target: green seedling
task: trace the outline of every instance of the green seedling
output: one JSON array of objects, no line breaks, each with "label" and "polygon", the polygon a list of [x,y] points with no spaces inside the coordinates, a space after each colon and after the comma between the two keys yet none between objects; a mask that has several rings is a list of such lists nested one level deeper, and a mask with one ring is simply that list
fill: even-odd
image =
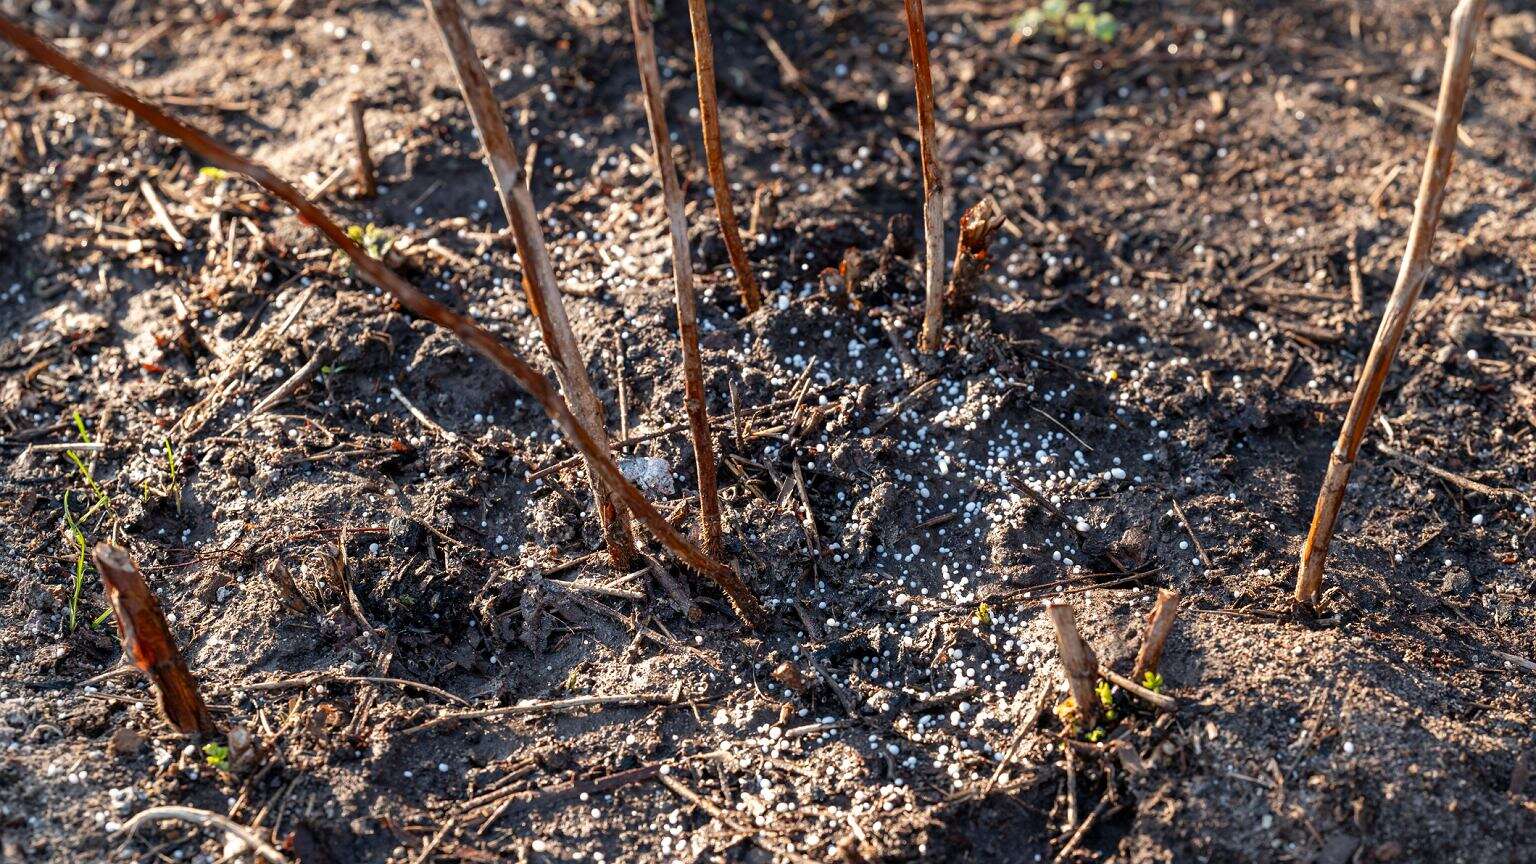
[{"label": "green seedling", "polygon": [[987,603],[981,602],[977,608],[974,617],[979,624],[984,627],[989,627],[993,622],[993,617],[991,609]]},{"label": "green seedling", "polygon": [[370,222],[366,226],[353,225],[348,227],[346,231],[348,237],[363,247],[369,256],[382,261],[392,250],[395,240],[392,235]]},{"label": "green seedling", "polygon": [[1144,672],[1143,676],[1142,685],[1153,692],[1158,694],[1162,691],[1164,684],[1163,676],[1156,672],[1151,670]]},{"label": "green seedling", "polygon": [[167,476],[166,484],[162,486],[154,486],[147,477],[141,482],[141,500],[147,501],[152,493],[173,499],[179,515],[181,511],[181,505],[180,486],[176,466],[176,458],[173,447],[168,437],[163,436],[162,440]]},{"label": "green seedling", "polygon": [[176,462],[173,449],[168,437],[163,437],[163,445],[166,458],[171,486],[175,486],[177,482],[176,469]]},{"label": "green seedling", "polygon": [[1105,44],[1113,44],[1121,28],[1121,24],[1110,11],[1101,11],[1091,2],[1079,2],[1074,8],[1065,0],[1043,0],[1040,5],[1026,10],[1014,22],[1015,31],[1023,38],[1031,38],[1044,32],[1064,41],[1077,34],[1089,37]]},{"label": "green seedling", "polygon": [[204,166],[199,169],[199,175],[211,181],[217,182],[229,179],[231,175],[226,171],[217,167],[211,166]]},{"label": "green seedling", "polygon": [[230,749],[226,746],[213,741],[203,745],[202,750],[206,764],[216,769],[223,770],[227,768],[230,756]]},{"label": "green seedling", "polygon": [[171,442],[167,436],[163,436],[162,439],[169,479],[169,484],[164,493],[173,497],[178,514],[181,512],[181,498],[176,466],[176,457]]},{"label": "green seedling", "polygon": [[[104,510],[110,509],[110,499],[94,478],[93,473],[80,456],[72,450],[64,450],[66,457],[72,461],[91,490],[97,496],[97,503],[81,518],[89,518],[98,508]],[[83,419],[77,410],[72,413],[74,423],[79,433],[82,442],[88,444],[93,443]]]},{"label": "green seedling", "polygon": [[1117,713],[1114,707],[1114,696],[1111,686],[1107,681],[1101,680],[1095,687],[1095,691],[1104,710],[1103,715],[1106,720],[1112,721],[1117,719]]},{"label": "green seedling", "polygon": [[1097,727],[1086,734],[1085,740],[1091,743],[1098,743],[1104,739],[1106,732],[1103,727]]},{"label": "green seedling", "polygon": [[67,528],[78,549],[73,579],[73,588],[68,608],[69,618],[69,628],[72,632],[76,628],[78,607],[84,586],[87,543],[84,532],[74,518],[69,504],[69,492],[65,490],[63,502],[64,516]]}]

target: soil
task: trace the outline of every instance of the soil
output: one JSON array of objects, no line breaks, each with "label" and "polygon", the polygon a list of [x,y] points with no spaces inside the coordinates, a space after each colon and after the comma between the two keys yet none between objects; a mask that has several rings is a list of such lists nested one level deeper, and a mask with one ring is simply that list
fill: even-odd
[{"label": "soil", "polygon": [[[582,469],[535,404],[445,333],[401,315],[302,223],[239,179],[210,176],[183,149],[11,52],[0,53],[0,454],[0,543],[0,861],[228,861],[251,856],[222,832],[175,821],[119,832],[134,812],[169,803],[227,814],[299,861],[1050,861],[1192,862],[1536,861],[1535,664],[1536,278],[1536,16],[1509,1],[1491,3],[1432,273],[1351,485],[1316,618],[1288,608],[1294,564],[1327,456],[1401,256],[1436,93],[1449,1],[1111,4],[1122,28],[1112,45],[1049,33],[1015,41],[1017,3],[968,0],[929,7],[942,163],[953,190],[948,247],[962,209],[991,194],[1006,218],[971,308],[949,312],[942,353],[917,358],[921,179],[900,3],[712,4],[726,152],[767,307],[745,317],[716,230],[697,129],[685,4],[655,4],[669,115],[687,189],[729,556],[774,615],[746,632],[711,585],[665,559],[622,577],[605,562]],[[6,3],[10,13],[321,195],[333,212],[392,241],[391,258],[414,282],[544,358],[470,124],[424,10],[405,2],[171,3]],[[691,525],[692,453],[685,435],[668,247],[622,3],[516,4],[492,0],[468,10],[530,172],[571,316],[624,456],[649,458],[647,492]],[[196,742],[172,732],[121,651],[90,565],[74,598],[80,540],[123,543],[142,566],[227,738]],[[1116,720],[1064,747],[1060,669],[1041,597],[1066,596],[1099,659],[1126,673],[1157,587],[1185,596],[1160,672],[1179,711],[1160,716],[1119,692]],[[363,93],[381,191],[355,198],[347,96]]]}]

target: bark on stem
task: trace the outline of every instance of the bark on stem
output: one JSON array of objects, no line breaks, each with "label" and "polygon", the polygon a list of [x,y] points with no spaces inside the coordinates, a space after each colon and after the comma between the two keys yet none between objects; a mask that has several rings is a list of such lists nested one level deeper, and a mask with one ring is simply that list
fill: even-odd
[{"label": "bark on stem", "polygon": [[974,304],[977,288],[990,263],[989,253],[994,236],[1005,219],[991,197],[981,200],[963,213],[959,222],[956,256],[944,300],[945,305],[952,310],[968,309]]},{"label": "bark on stem", "polygon": [[348,101],[348,111],[353,129],[357,155],[356,179],[359,185],[359,196],[365,198],[373,198],[376,194],[376,175],[375,168],[371,155],[365,120],[365,102],[361,95],[353,94]]},{"label": "bark on stem", "polygon": [[1073,607],[1065,601],[1053,600],[1046,603],[1045,611],[1054,628],[1060,657],[1072,699],[1084,729],[1091,729],[1097,726],[1100,713],[1099,699],[1095,689],[1099,667],[1094,653],[1081,637],[1076,626]]},{"label": "bark on stem", "polygon": [[721,531],[715,459],[707,411],[698,341],[696,301],[683,200],[667,129],[649,4],[643,0],[628,0],[645,111],[670,228],[676,304],[684,378],[685,404],[696,465],[700,512],[700,539],[704,552],[712,558],[720,555]]},{"label": "bark on stem", "polygon": [[[519,166],[521,162],[489,79],[476,50],[457,0],[425,0],[426,6],[439,31],[486,155],[486,159],[523,269],[523,285],[529,306],[538,322],[556,377],[574,413],[606,456],[612,457],[602,407],[590,381],[583,355],[568,318],[538,220],[538,213]],[[589,461],[589,480],[612,563],[619,572],[625,574],[636,550],[625,512],[615,496],[603,487]]]},{"label": "bark on stem", "polygon": [[1176,590],[1160,589],[1148,622],[1142,644],[1137,655],[1130,678],[1139,684],[1146,672],[1158,670],[1164,646],[1174,624],[1182,595]]},{"label": "bark on stem", "polygon": [[114,611],[124,654],[150,679],[161,715],[179,732],[191,735],[212,735],[216,727],[193,678],[169,630],[158,603],[131,557],[125,549],[103,542],[93,549],[93,561],[102,579],[106,595]]},{"label": "bark on stem", "polygon": [[688,0],[693,43],[703,143],[721,231],[737,280],[739,291],[749,314],[761,307],[761,292],[753,275],[750,261],[741,240],[738,222],[731,200],[720,135],[713,47],[705,0]]},{"label": "bark on stem", "polygon": [[1394,287],[1330,459],[1309,532],[1301,551],[1294,599],[1301,607],[1314,607],[1318,595],[1327,555],[1349,477],[1414,306],[1428,274],[1433,241],[1457,145],[1457,133],[1467,95],[1477,30],[1485,12],[1486,0],[1461,0],[1452,14],[1446,60],[1442,77],[1434,128],[1417,197],[1407,244]]},{"label": "bark on stem", "polygon": [[904,0],[909,40],[912,57],[919,124],[920,154],[924,185],[923,217],[925,242],[925,308],[919,344],[919,351],[930,352],[939,348],[942,329],[944,282],[944,227],[946,190],[938,162],[935,127],[933,88],[922,0]]},{"label": "bark on stem", "polygon": [[605,457],[597,443],[578,421],[550,382],[483,326],[422,293],[386,265],[366,253],[322,208],[264,166],[243,157],[227,146],[68,57],[51,44],[7,18],[0,15],[0,38],[90,91],[127,110],[163,134],[180,141],[187,148],[216,167],[243,175],[297,211],[302,220],[319,231],[350,259],[363,279],[389,293],[407,312],[440,325],[506,373],[539,403],[558,428],[595,467],[602,482],[679,560],[712,578],[722,589],[740,618],[751,627],[766,617],[763,608],[733,569],[713,560],[672,526],[625,477],[611,457]]}]

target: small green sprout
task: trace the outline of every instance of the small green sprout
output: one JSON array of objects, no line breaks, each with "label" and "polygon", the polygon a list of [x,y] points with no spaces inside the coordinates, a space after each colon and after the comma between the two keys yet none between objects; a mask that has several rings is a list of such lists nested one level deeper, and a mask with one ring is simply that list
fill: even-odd
[{"label": "small green sprout", "polygon": [[1044,0],[1040,5],[1026,10],[1014,22],[1015,31],[1023,38],[1030,38],[1047,29],[1058,39],[1064,39],[1075,33],[1086,35],[1106,44],[1112,44],[1118,35],[1121,25],[1111,12],[1098,10],[1093,2],[1080,2],[1074,7],[1069,7],[1067,0]]},{"label": "small green sprout", "polygon": [[974,617],[979,624],[984,627],[989,627],[993,622],[993,617],[991,609],[987,603],[981,602],[977,608]]},{"label": "small green sprout", "polygon": [[1148,670],[1144,673],[1142,682],[1143,686],[1155,693],[1160,693],[1164,685],[1164,679],[1158,672]]},{"label": "small green sprout", "polygon": [[73,576],[73,588],[68,608],[69,616],[69,628],[72,632],[77,627],[77,613],[85,579],[85,569],[87,542],[83,531],[72,515],[69,500],[69,491],[66,489],[63,500],[64,516],[67,528],[78,549]]},{"label": "small green sprout", "polygon": [[[72,450],[65,449],[65,455],[75,466],[91,490],[97,496],[97,504],[87,512],[87,517],[93,513],[98,507],[105,510],[111,508],[110,499],[95,479],[92,472],[79,455]],[[93,443],[84,421],[79,412],[75,410],[72,414],[74,423],[84,444],[89,444]]]},{"label": "small green sprout", "polygon": [[204,166],[199,169],[199,176],[215,182],[226,180],[231,176],[229,172],[214,166]]},{"label": "small green sprout", "polygon": [[205,762],[211,767],[222,770],[226,769],[230,758],[230,748],[212,741],[202,746]]},{"label": "small green sprout", "polygon": [[167,478],[164,485],[154,485],[147,476],[141,482],[141,500],[147,502],[152,493],[164,497],[173,498],[178,513],[181,513],[181,499],[177,468],[177,461],[174,449],[168,437],[162,435],[162,444]]},{"label": "small green sprout", "polygon": [[394,237],[371,222],[365,226],[352,225],[347,228],[347,234],[350,239],[362,246],[369,256],[382,260],[393,249]]},{"label": "small green sprout", "polygon": [[1075,702],[1070,696],[1055,705],[1054,712],[1064,727],[1074,732],[1081,724],[1081,714],[1078,710]]},{"label": "small green sprout", "polygon": [[178,515],[181,511],[181,495],[177,475],[175,454],[171,442],[167,436],[163,436],[162,439],[169,476],[169,485],[164,492],[174,498]]},{"label": "small green sprout", "polygon": [[[73,462],[91,490],[97,497],[97,506],[106,509],[110,507],[110,501],[105,492],[95,480],[91,471],[78,454],[71,450],[65,450],[66,457]],[[94,506],[90,512],[94,512]]]},{"label": "small green sprout", "polygon": [[1095,691],[1104,709],[1104,718],[1111,721],[1116,720],[1118,715],[1114,707],[1114,697],[1112,689],[1108,682],[1101,680],[1095,687]]},{"label": "small green sprout", "polygon": [[1097,727],[1086,734],[1085,740],[1092,743],[1097,743],[1103,740],[1106,733],[1103,727]]},{"label": "small green sprout", "polygon": [[170,483],[174,486],[177,480],[176,473],[176,461],[174,451],[168,437],[164,436],[162,440],[168,468]]}]

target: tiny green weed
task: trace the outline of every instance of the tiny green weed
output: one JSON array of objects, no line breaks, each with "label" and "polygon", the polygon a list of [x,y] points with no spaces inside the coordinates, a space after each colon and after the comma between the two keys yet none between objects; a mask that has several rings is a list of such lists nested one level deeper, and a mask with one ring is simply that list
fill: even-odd
[{"label": "tiny green weed", "polygon": [[79,602],[82,594],[85,576],[87,542],[84,533],[71,512],[69,493],[66,489],[64,494],[63,503],[64,517],[68,532],[78,549],[73,578],[73,588],[68,608],[69,628],[72,632],[76,628]]},{"label": "tiny green weed", "polygon": [[1090,37],[1105,44],[1113,44],[1122,26],[1111,11],[1098,9],[1093,2],[1079,2],[1073,7],[1065,0],[1044,0],[1039,5],[1026,10],[1014,21],[1014,28],[1021,38],[1032,38],[1044,32],[1063,42],[1076,34]]},{"label": "tiny green weed", "polygon": [[367,254],[373,258],[383,260],[392,250],[395,239],[392,235],[372,223],[365,226],[352,225],[347,228],[347,234],[350,239],[362,246]]}]

